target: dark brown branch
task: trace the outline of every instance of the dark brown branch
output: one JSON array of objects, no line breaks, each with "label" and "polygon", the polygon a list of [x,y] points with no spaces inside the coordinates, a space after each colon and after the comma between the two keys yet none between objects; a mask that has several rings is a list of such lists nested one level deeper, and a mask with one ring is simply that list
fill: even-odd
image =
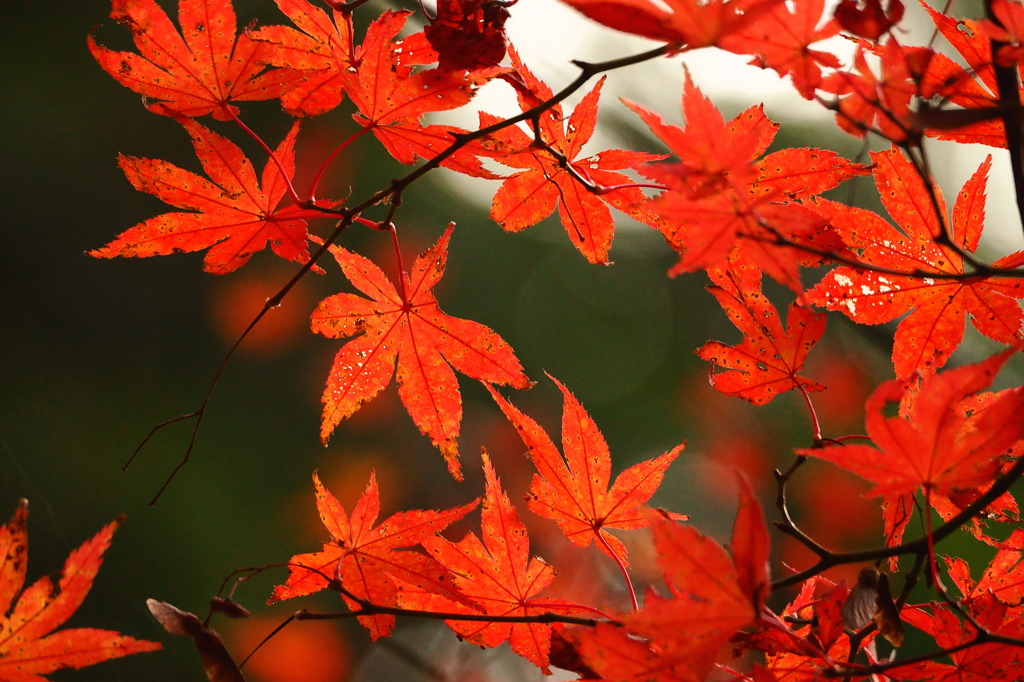
[{"label": "dark brown branch", "polygon": [[824,675],[828,677],[839,677],[853,672],[858,676],[863,676],[886,672],[888,670],[927,661],[932,661],[979,645],[993,643],[1013,646],[1024,647],[1024,639],[1018,639],[992,633],[986,630],[982,630],[977,632],[971,640],[946,648],[911,657],[865,666],[858,665],[852,666],[846,671],[824,671]]},{"label": "dark brown branch", "polygon": [[560,623],[594,627],[600,622],[622,625],[617,621],[610,621],[569,616],[548,612],[541,613],[534,616],[503,616],[484,614],[466,614],[446,612],[438,612],[369,605],[352,611],[328,613],[319,613],[300,610],[293,615],[295,620],[333,620],[376,615],[406,616],[434,620],[446,620],[497,623],[530,623],[545,624]]},{"label": "dark brown branch", "polygon": [[[996,54],[1006,43],[991,39],[991,55],[997,88],[997,92],[1010,160],[1018,215],[1024,227],[1024,134],[1022,134],[1022,123],[1024,123],[1024,110],[1021,106],[1020,95],[1020,84],[1018,79],[1016,62],[1010,66],[1000,65]],[[985,0],[984,4],[986,16],[993,24],[1002,25],[992,11],[992,0]]]},{"label": "dark brown branch", "polygon": [[807,456],[798,456],[791,467],[785,472],[776,469],[774,473],[777,484],[776,506],[782,519],[774,524],[780,531],[794,538],[820,557],[828,555],[829,551],[821,546],[797,527],[790,514],[788,508],[786,494],[786,488],[790,478],[807,460]]},{"label": "dark brown branch", "polygon": [[[865,563],[889,557],[911,554],[923,555],[928,549],[928,537],[922,537],[912,541],[894,546],[854,552],[838,553],[829,552],[822,556],[812,567],[771,583],[773,592],[797,584],[834,566],[855,563]],[[976,516],[1010,488],[1024,473],[1024,458],[1021,458],[1008,470],[996,479],[990,489],[948,521],[934,530],[932,534],[932,543],[936,544],[950,535]]]}]

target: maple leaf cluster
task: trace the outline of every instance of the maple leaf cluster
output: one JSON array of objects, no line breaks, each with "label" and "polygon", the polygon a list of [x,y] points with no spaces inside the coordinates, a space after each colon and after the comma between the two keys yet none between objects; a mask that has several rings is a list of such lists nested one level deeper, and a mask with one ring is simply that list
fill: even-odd
[{"label": "maple leaf cluster", "polygon": [[[441,0],[422,31],[406,31],[413,11],[391,10],[358,24],[361,2],[274,0],[291,25],[237,27],[231,0],[180,0],[177,27],[154,0],[113,0],[112,18],[131,29],[138,53],[109,50],[89,35],[89,49],[104,71],[145,98],[147,110],[177,120],[190,138],[206,178],[162,160],[122,157],[119,164],[133,186],[181,210],[139,223],[89,255],[139,257],[205,250],[204,270],[227,275],[265,248],[302,267],[265,310],[331,256],[352,288],[323,299],[311,314],[311,331],[343,342],[323,392],[322,441],[396,379],[399,397],[416,426],[439,449],[453,478],[463,479],[458,442],[464,412],[456,372],[481,382],[519,435],[535,472],[525,496],[527,510],[554,522],[571,546],[595,546],[617,568],[630,595],[630,609],[570,601],[553,590],[554,567],[532,553],[525,523],[485,452],[483,497],[449,509],[399,511],[378,524],[380,496],[375,473],[349,513],[314,473],[317,510],[330,536],[319,551],[295,555],[271,602],[333,590],[374,640],[391,635],[399,615],[442,619],[460,638],[487,648],[504,644],[546,673],[555,665],[587,679],[693,681],[713,677],[756,682],[822,679],[1018,679],[1024,659],[1020,584],[1024,534],[988,525],[1019,522],[1011,487],[1024,473],[1024,386],[987,390],[1024,341],[1024,250],[987,262],[980,253],[992,156],[985,160],[957,193],[950,212],[930,171],[928,137],[1008,149],[1021,208],[1024,200],[1020,81],[1024,49],[1024,4],[991,0],[980,23],[925,8],[958,62],[933,46],[903,46],[901,0],[844,0],[829,10],[822,0],[565,0],[587,18],[660,44],[648,52],[598,63],[577,62],[582,75],[557,93],[529,69],[504,32],[515,0]],[[496,183],[489,216],[508,232],[521,232],[556,213],[571,243],[590,264],[609,265],[618,212],[658,232],[678,259],[668,276],[706,271],[711,294],[744,338],[734,345],[712,340],[698,349],[715,390],[760,406],[793,389],[807,405],[811,435],[786,471],[776,471],[778,527],[815,555],[816,562],[771,581],[771,539],[755,486],[738,475],[739,504],[728,549],[684,522],[687,516],[647,506],[683,445],[612,475],[613,457],[600,430],[568,387],[552,378],[563,398],[561,451],[543,428],[494,386],[528,389],[533,384],[510,344],[485,324],[443,313],[435,292],[445,273],[455,223],[406,269],[399,234],[404,189],[437,167]],[[833,112],[840,130],[884,143],[864,165],[812,147],[771,150],[779,127],[755,104],[728,121],[684,70],[680,127],[637,101],[624,103],[665,149],[589,151],[608,70],[701,48],[730,51],[789,80],[797,94]],[[804,365],[826,332],[828,310],[869,326],[898,321],[892,345],[893,378],[877,387],[866,402],[866,434],[823,435],[811,394],[827,389]],[[808,457],[827,461],[870,482],[885,525],[880,548],[840,553],[800,530],[790,515],[785,492]],[[295,186],[299,122],[273,148],[243,121],[239,103],[277,99],[286,114],[303,119],[347,106],[359,131],[326,156],[308,188]],[[366,198],[318,199],[319,180],[350,143],[370,132],[393,160],[417,167]],[[946,558],[947,573],[962,599],[944,588],[935,544],[961,528],[998,552],[978,583],[962,558]],[[512,88],[521,113],[505,118],[480,110],[475,131],[426,120],[469,104],[483,86]],[[632,585],[626,543],[611,531],[649,530],[659,579],[639,595]],[[337,243],[356,224],[391,237],[398,278],[370,259]],[[870,175],[889,217],[824,196],[846,182]],[[945,369],[964,340],[967,320],[1002,349],[986,359]],[[194,120],[208,114],[254,139],[268,158],[260,178],[237,143]],[[161,601],[150,607],[171,632],[214,638],[206,623]],[[934,640],[939,653],[900,659],[904,623]],[[822,571],[844,564],[864,565],[855,586],[831,582]],[[793,298],[784,321],[766,292],[765,275]],[[480,507],[480,526],[455,541],[444,532]],[[936,601],[907,604],[923,574]],[[777,614],[769,597],[793,585],[799,593]],[[854,52],[842,58],[830,38],[851,38]],[[215,664],[242,676],[220,644]],[[925,532],[917,540],[904,540],[916,513]],[[600,75],[569,112],[562,102]],[[739,656],[755,652],[759,663],[745,666]]]}]

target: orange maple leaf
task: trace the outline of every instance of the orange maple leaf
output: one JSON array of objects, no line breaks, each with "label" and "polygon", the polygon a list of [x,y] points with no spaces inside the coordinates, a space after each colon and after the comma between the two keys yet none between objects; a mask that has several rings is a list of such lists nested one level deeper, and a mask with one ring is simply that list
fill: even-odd
[{"label": "orange maple leaf", "polygon": [[837,35],[840,29],[836,21],[830,18],[819,27],[825,8],[825,0],[807,0],[792,5],[792,11],[788,3],[780,3],[747,27],[721,41],[719,47],[741,54],[756,55],[753,65],[774,69],[781,77],[789,75],[796,90],[806,99],[812,99],[822,79],[822,68],[837,69],[842,63],[833,53],[810,49],[810,45]]},{"label": "orange maple leaf", "polygon": [[[611,459],[607,444],[597,426],[583,407],[564,385],[548,375],[563,394],[562,440],[564,459],[548,435],[535,421],[518,410],[488,385],[491,395],[519,433],[538,472],[534,477],[527,499],[530,510],[557,523],[567,538],[577,546],[585,547],[595,541],[602,552],[626,565],[626,549],[622,542],[607,532],[606,528],[639,529],[649,526],[645,505],[663,480],[665,470],[685,447],[680,445],[654,459],[639,463],[623,471],[610,487]],[[677,515],[681,520],[689,517]]]},{"label": "orange maple leaf", "polygon": [[448,316],[440,310],[432,289],[444,274],[448,244],[454,225],[450,225],[436,244],[415,261],[411,276],[404,274],[401,294],[374,263],[363,257],[338,247],[331,251],[349,281],[370,299],[352,294],[337,294],[322,301],[312,315],[312,330],[333,339],[361,335],[341,348],[336,356],[323,397],[324,410],[320,437],[326,442],[339,422],[350,416],[389,384],[396,367],[400,398],[414,421],[441,451],[454,478],[462,480],[456,441],[462,417],[461,397],[452,367],[469,376],[482,381],[527,388],[531,385],[511,347],[489,328],[472,321]]},{"label": "orange maple leaf", "polygon": [[747,480],[740,475],[740,504],[732,534],[732,557],[715,541],[692,528],[665,518],[656,519],[651,523],[657,555],[657,561],[674,598],[649,598],[643,610],[628,615],[625,620],[630,630],[663,645],[676,656],[714,654],[719,646],[733,636],[736,631],[757,621],[763,602],[770,590],[769,569],[769,541],[762,511]]},{"label": "orange maple leaf", "polygon": [[121,521],[117,520],[107,525],[97,535],[69,554],[56,585],[50,577],[41,578],[19,594],[26,578],[28,545],[27,528],[28,503],[23,499],[11,520],[0,529],[0,680],[15,682],[43,682],[42,675],[67,668],[81,668],[111,659],[162,648],[160,643],[138,640],[111,631],[88,628],[77,628],[53,632],[73,615],[84,600],[100,567],[104,553]]},{"label": "orange maple leaf", "polygon": [[[534,138],[517,127],[509,127],[491,135],[483,144],[494,149],[489,155],[504,165],[522,170],[505,179],[493,197],[490,214],[506,231],[517,232],[538,223],[557,209],[562,224],[574,246],[593,264],[607,264],[614,235],[614,221],[610,206],[649,224],[655,219],[639,206],[647,197],[629,176],[616,171],[665,157],[659,155],[620,150],[607,150],[586,158],[577,158],[595,130],[601,89],[604,83],[603,77],[575,108],[567,120],[558,104],[540,114],[537,125],[545,147],[537,146]],[[516,86],[520,108],[526,111],[551,98],[552,91],[525,67],[514,50],[509,49],[519,79],[509,78]],[[488,126],[500,121],[497,117],[481,112],[481,126]],[[599,194],[594,192],[598,188],[612,189]]]},{"label": "orange maple leaf", "polygon": [[914,110],[914,103],[920,99],[926,100],[936,93],[933,89],[936,85],[923,75],[935,52],[927,47],[904,47],[891,35],[886,44],[871,51],[879,60],[880,76],[876,76],[867,60],[864,45],[858,45],[851,69],[833,72],[821,81],[821,89],[832,93],[837,97],[832,107],[836,112],[836,124],[850,134],[862,137],[869,131],[877,131],[883,138],[899,143],[916,139],[921,131],[920,121]]},{"label": "orange maple leaf", "polygon": [[991,597],[1005,606],[1018,607],[1024,602],[1024,530],[1016,529],[1011,533],[1010,537],[1000,543],[999,549],[977,582],[972,580],[968,563],[961,557],[945,558],[951,578],[965,597],[965,605],[976,611],[975,605],[985,605],[985,600]]},{"label": "orange maple leaf", "polygon": [[[904,609],[901,616],[905,621],[934,638],[938,647],[953,651],[948,657],[952,664],[941,663],[931,660],[894,667],[885,672],[890,679],[914,681],[922,680],[1009,681],[1019,679],[1019,673],[1012,672],[1021,668],[1021,655],[1019,646],[1005,643],[983,642],[962,650],[955,649],[975,639],[977,632],[971,624],[963,621],[946,605],[932,602],[930,616],[921,607]],[[1009,609],[990,595],[985,595],[985,609],[977,608],[980,604],[972,604],[976,623],[980,623],[990,633],[1019,639],[1024,634],[1019,613]]]},{"label": "orange maple leaf", "polygon": [[783,328],[778,312],[761,291],[761,274],[755,267],[740,263],[730,263],[729,268],[711,267],[707,272],[715,284],[708,287],[730,319],[744,334],[744,340],[734,347],[712,340],[695,351],[698,356],[728,370],[710,376],[711,384],[721,393],[742,398],[758,405],[765,404],[781,393],[796,388],[808,391],[820,391],[826,387],[799,375],[807,355],[824,333],[826,318],[825,314],[812,312],[795,302],[791,304],[787,318],[787,328]]},{"label": "orange maple leaf", "polygon": [[[403,607],[438,612],[500,616],[535,616],[550,612],[572,614],[588,609],[575,603],[558,599],[537,599],[536,595],[550,585],[555,575],[554,568],[538,557],[530,557],[527,531],[516,510],[503,490],[487,454],[482,454],[487,489],[482,506],[482,541],[472,531],[456,544],[436,535],[424,539],[422,544],[451,574],[451,579],[466,603],[454,602],[444,594],[414,589],[404,583],[398,599]],[[544,623],[519,623],[446,620],[447,624],[462,638],[484,647],[495,647],[508,640],[514,651],[548,674],[552,624]]]},{"label": "orange maple leaf", "polygon": [[339,105],[343,100],[346,69],[354,68],[351,15],[333,11],[333,21],[325,11],[304,0],[274,0],[279,8],[298,28],[277,25],[262,27],[249,33],[250,38],[266,46],[264,61],[278,67],[295,70],[303,75],[296,87],[282,96],[282,105],[288,113],[298,116],[312,116],[327,112]]},{"label": "orange maple leaf", "polygon": [[[419,158],[431,159],[451,146],[457,134],[466,133],[463,129],[445,125],[421,125],[421,119],[426,113],[448,111],[467,104],[483,84],[503,70],[496,68],[471,71],[464,69],[454,71],[440,68],[413,72],[411,65],[401,59],[404,42],[394,40],[412,13],[408,11],[388,11],[371,24],[358,51],[355,68],[344,73],[346,90],[359,112],[352,117],[364,128],[370,129],[391,155],[401,163],[412,164]],[[486,170],[470,149],[461,149],[442,162],[441,166],[477,177],[494,178],[493,174]]]},{"label": "orange maple leaf", "polygon": [[[980,24],[968,19],[949,16],[929,6],[923,5],[936,27],[950,45],[956,49],[967,68],[943,54],[935,53],[929,61],[926,76],[928,82],[935,84],[935,93],[943,100],[968,110],[994,110],[998,105],[998,88],[992,58],[991,42]],[[963,126],[956,126],[952,129],[928,129],[925,134],[944,140],[953,140],[964,143],[976,143],[1005,148],[1007,144],[1002,119],[998,116],[982,116]],[[922,92],[922,99],[928,99],[934,93]],[[966,115],[971,116],[980,113],[967,111]]]},{"label": "orange maple leaf", "polygon": [[196,153],[210,181],[165,161],[121,156],[118,162],[135,189],[155,195],[168,204],[198,212],[163,214],[132,227],[106,246],[87,253],[95,257],[144,257],[209,249],[204,260],[204,270],[214,274],[226,274],[244,265],[252,254],[265,248],[268,242],[275,254],[290,261],[305,262],[309,259],[306,218],[338,216],[295,206],[277,207],[287,192],[287,183],[295,171],[294,148],[298,127],[296,123],[274,153],[275,159],[269,159],[259,181],[250,161],[234,143],[189,119],[178,118],[191,136]]},{"label": "orange maple leaf", "polygon": [[[352,115],[364,129],[371,130],[396,160],[409,165],[421,157],[429,159],[451,146],[457,134],[464,134],[466,130],[446,125],[420,125],[424,113],[450,110],[468,103],[477,89],[503,69],[452,70],[448,67],[413,72],[413,67],[437,56],[422,33],[395,40],[411,13],[407,11],[387,11],[370,24],[361,45],[354,47],[351,15],[335,11],[333,20],[322,10],[303,0],[276,0],[279,7],[301,30],[285,26],[268,26],[253,32],[252,37],[268,46],[269,63],[304,74],[304,81],[281,98],[288,113],[300,116],[321,114],[336,107],[347,93],[359,112]],[[496,177],[485,170],[469,145],[445,159],[441,166],[477,177]]]},{"label": "orange maple leaf", "polygon": [[[372,471],[367,488],[354,507],[350,516],[314,472],[317,506],[321,519],[333,538],[319,552],[294,555],[290,561],[290,574],[285,584],[275,587],[269,603],[314,593],[328,587],[331,580],[338,578],[345,589],[355,596],[379,606],[395,606],[397,590],[390,576],[394,576],[413,586],[454,596],[445,580],[445,570],[431,557],[415,551],[398,551],[418,544],[427,537],[439,532],[477,506],[477,501],[449,510],[414,510],[395,513],[374,528],[380,510],[379,493],[375,475]],[[391,633],[395,622],[394,616],[385,613],[358,617],[374,641]],[[346,603],[354,610],[360,606],[345,596]]]},{"label": "orange maple leaf", "polygon": [[576,632],[576,645],[581,656],[589,667],[600,675],[600,679],[622,682],[700,682],[703,677],[694,667],[700,668],[700,663],[692,659],[667,655],[661,650],[652,647],[648,642],[631,635],[623,628],[606,623],[598,623],[593,630]]},{"label": "orange maple leaf", "polygon": [[[846,206],[822,199],[816,206],[863,264],[908,273],[903,275],[870,271],[844,266],[834,269],[806,295],[812,303],[842,312],[857,323],[882,324],[910,312],[897,328],[892,357],[897,377],[904,378],[916,372],[931,375],[947,361],[963,338],[966,316],[971,316],[977,329],[993,340],[1006,344],[1022,337],[1023,312],[1015,299],[1024,298],[1024,278],[979,276],[959,279],[945,277],[965,274],[964,259],[952,249],[935,243],[943,228],[938,215],[945,213],[945,204],[936,187],[937,215],[921,177],[904,154],[896,149],[872,154],[875,181],[884,206],[900,225],[900,231],[871,211]],[[984,226],[986,178],[992,158],[987,159],[961,189],[953,208],[951,238],[960,249],[976,251]],[[997,260],[994,266],[1012,268],[1024,263],[1024,250]]]},{"label": "orange maple leaf", "polygon": [[1013,351],[1004,351],[980,363],[958,367],[923,379],[906,416],[885,417],[885,406],[905,398],[907,382],[895,380],[883,383],[870,397],[866,405],[866,430],[876,447],[853,443],[817,449],[801,449],[798,454],[825,459],[875,484],[867,496],[897,496],[923,489],[927,496],[933,493],[947,495],[986,484],[1000,468],[999,458],[1024,435],[1024,388],[1004,391],[974,420],[959,408],[962,401],[988,386]]},{"label": "orange maple leaf", "polygon": [[162,102],[147,107],[156,113],[165,113],[170,110],[184,116],[195,117],[210,113],[217,119],[229,121],[238,110],[228,102],[272,99],[279,97],[295,86],[305,76],[300,72],[277,69],[264,73],[264,59],[270,55],[269,47],[251,39],[244,33],[237,35],[236,17],[230,0],[182,0],[179,6],[180,34],[160,6],[153,0],[113,0],[111,18],[129,27],[141,55],[129,52],[112,51],[97,44],[90,34],[87,45],[100,66],[125,87]]},{"label": "orange maple leaf", "polygon": [[[766,655],[766,665],[773,674],[772,680],[816,680],[824,677],[824,670],[834,667],[835,661],[845,659],[850,654],[849,638],[842,636],[845,627],[841,617],[842,602],[851,592],[842,582],[837,586],[827,579],[816,576],[804,582],[798,595],[783,611],[780,617],[773,614],[762,618],[759,629],[745,642],[748,647],[764,651]],[[816,625],[790,625],[785,621],[814,618]],[[864,641],[869,644],[877,633],[869,633]],[[821,595],[821,589],[828,590]]]}]

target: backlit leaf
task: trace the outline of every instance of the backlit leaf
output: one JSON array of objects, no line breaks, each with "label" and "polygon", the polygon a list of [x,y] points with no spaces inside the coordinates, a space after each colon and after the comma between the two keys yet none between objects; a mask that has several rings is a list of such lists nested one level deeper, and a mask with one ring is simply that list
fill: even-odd
[{"label": "backlit leaf", "polygon": [[440,310],[432,289],[444,274],[448,244],[454,226],[449,226],[438,242],[415,261],[411,275],[402,274],[405,281],[400,292],[370,260],[339,247],[331,251],[349,281],[367,297],[342,292],[322,301],[312,315],[312,330],[330,338],[358,337],[344,345],[336,356],[323,397],[324,410],[320,437],[326,442],[339,422],[350,416],[389,384],[397,366],[398,393],[417,426],[442,451],[452,475],[461,480],[457,443],[463,407],[453,367],[471,378],[526,389],[530,384],[510,346],[489,328],[472,321],[448,316]]},{"label": "backlit leaf", "polygon": [[[290,574],[285,584],[275,587],[270,603],[310,594],[328,587],[331,580],[338,578],[344,588],[357,597],[379,606],[395,606],[397,590],[390,576],[397,577],[411,585],[451,595],[443,569],[430,557],[420,552],[404,549],[417,545],[426,538],[442,530],[476,507],[477,502],[447,510],[416,510],[395,513],[375,527],[380,508],[379,493],[375,476],[372,472],[367,488],[354,507],[350,516],[315,474],[316,503],[322,520],[332,538],[320,552],[295,555],[290,561]],[[390,634],[395,622],[393,615],[375,614],[358,618],[374,640]],[[357,609],[359,605],[346,598],[349,608]]]},{"label": "backlit leaf", "polygon": [[183,116],[194,117],[210,113],[217,119],[229,120],[238,109],[228,102],[274,99],[288,92],[301,80],[303,74],[286,70],[265,71],[263,60],[270,54],[267,46],[251,39],[245,32],[237,33],[235,12],[230,0],[181,0],[179,7],[180,34],[155,0],[113,0],[111,17],[131,29],[136,44],[141,54],[113,51],[98,45],[90,34],[88,41],[89,49],[101,67],[123,85],[143,95],[161,101],[149,107],[155,113],[175,112]]},{"label": "backlit leaf", "polygon": [[564,458],[544,430],[532,419],[521,412],[488,386],[492,396],[515,427],[528,449],[528,455],[537,469],[528,496],[528,507],[537,514],[555,521],[568,539],[582,548],[595,542],[604,553],[623,562],[627,559],[625,546],[616,538],[607,532],[606,528],[635,529],[648,527],[645,504],[655,492],[663,479],[665,470],[685,446],[680,445],[658,457],[632,466],[621,473],[609,489],[612,462],[607,444],[597,426],[574,396],[559,382],[551,377],[563,395],[562,442]]},{"label": "backlit leaf", "polygon": [[121,521],[117,520],[107,525],[96,535],[70,554],[59,575],[39,579],[18,595],[25,581],[28,548],[27,529],[28,503],[23,500],[9,523],[0,528],[0,680],[15,682],[44,682],[43,675],[67,668],[81,668],[111,659],[162,648],[159,643],[133,639],[115,632],[90,628],[75,628],[53,632],[70,618],[83,602],[100,568],[104,553]]}]

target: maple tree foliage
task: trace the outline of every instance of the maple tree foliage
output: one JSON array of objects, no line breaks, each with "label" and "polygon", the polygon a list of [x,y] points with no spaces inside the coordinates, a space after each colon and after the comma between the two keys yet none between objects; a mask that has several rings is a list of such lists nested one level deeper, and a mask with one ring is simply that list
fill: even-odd
[{"label": "maple tree foliage", "polygon": [[[484,452],[483,461],[486,483],[481,516],[481,538],[471,532],[456,544],[436,535],[425,539],[422,544],[424,549],[449,571],[451,581],[463,598],[463,603],[454,601],[441,594],[410,589],[403,580],[399,599],[403,605],[426,610],[459,614],[483,614],[495,616],[528,616],[539,613],[573,613],[586,608],[567,600],[538,597],[539,593],[550,585],[555,575],[554,568],[537,556],[530,556],[527,532],[514,505],[502,488],[489,458]],[[513,650],[548,673],[552,625],[545,623],[513,623],[460,621],[457,615],[447,621],[457,634],[471,642],[492,648],[508,640]]]},{"label": "maple tree foliage", "polygon": [[812,255],[783,245],[788,244],[830,248],[835,235],[827,230],[827,220],[804,204],[804,200],[837,186],[841,182],[865,171],[829,150],[784,149],[759,159],[774,139],[778,126],[767,118],[761,106],[750,107],[727,124],[717,109],[693,83],[688,74],[684,78],[682,107],[686,121],[685,129],[665,124],[659,115],[636,104],[629,104],[654,134],[666,144],[679,159],[679,163],[647,164],[639,169],[642,174],[665,185],[667,190],[652,203],[652,209],[663,219],[656,225],[682,259],[670,272],[676,274],[725,264],[730,256],[747,260],[776,280],[800,292],[799,265],[815,264]]},{"label": "maple tree foliage", "polygon": [[[1024,544],[1013,486],[1024,474],[1024,386],[989,390],[1024,345],[1024,250],[991,256],[982,246],[993,157],[989,156],[961,187],[949,213],[932,168],[930,138],[988,145],[1011,160],[1016,209],[1024,215],[1024,135],[1020,125],[1024,3],[986,0],[984,20],[926,7],[937,37],[923,46],[901,28],[906,6],[899,0],[793,0],[564,0],[591,21],[658,43],[646,52],[578,65],[580,76],[558,91],[536,75],[504,33],[515,0],[442,0],[414,26],[412,9],[373,12],[362,2],[274,0],[290,25],[268,23],[238,31],[231,0],[180,0],[177,27],[153,0],[113,0],[111,17],[129,27],[139,53],[110,51],[89,35],[88,47],[102,69],[186,129],[207,178],[162,160],[120,157],[130,184],[185,212],[163,213],[128,230],[90,256],[149,256],[205,250],[205,271],[230,274],[266,248],[293,264],[293,274],[253,324],[312,269],[338,280],[328,254],[354,290],[328,296],[311,313],[312,332],[343,341],[327,378],[320,431],[323,442],[396,379],[401,403],[457,481],[463,478],[458,442],[464,411],[456,371],[481,382],[523,443],[534,472],[527,488],[509,495],[498,477],[514,465],[482,453],[482,497],[447,509],[400,510],[378,523],[381,503],[376,473],[349,512],[314,473],[316,508],[329,536],[321,550],[293,555],[271,603],[334,591],[348,610],[338,613],[295,612],[295,620],[356,617],[373,641],[392,635],[399,616],[441,620],[461,639],[486,648],[504,644],[545,674],[558,667],[597,681],[700,681],[1020,679],[1024,658]],[[510,344],[484,323],[447,315],[439,306],[455,222],[406,270],[400,236],[408,224],[405,189],[437,167],[494,182],[489,217],[507,232],[521,232],[556,213],[570,241],[589,264],[610,265],[618,211],[659,234],[678,259],[667,276],[707,274],[711,296],[743,337],[738,343],[710,341],[696,350],[718,392],[761,406],[795,390],[810,427],[775,475],[774,510],[766,515],[757,483],[737,473],[737,511],[727,547],[688,523],[686,498],[670,511],[650,507],[683,444],[618,471],[603,433],[568,386],[552,378],[562,398],[560,449],[542,426],[493,385],[525,390],[533,385]],[[624,104],[664,149],[591,151],[605,89],[618,68],[703,48],[731,51],[787,80],[796,95],[834,114],[836,128],[874,145],[867,165],[818,147],[772,149],[779,127],[756,102],[728,121],[687,69],[682,72],[682,127],[640,100]],[[24,578],[24,513],[0,531],[0,617],[0,679],[27,680],[54,667],[4,676],[7,661],[34,661],[31,646],[67,647],[77,630],[49,635],[79,604],[92,577],[64,586],[68,575],[93,575],[114,525],[72,555],[57,590],[46,578],[13,602]],[[879,384],[865,401],[865,433],[824,433],[814,401],[827,382],[810,360],[837,324],[825,329],[829,310],[857,325],[894,324],[891,378]],[[819,459],[867,480],[884,530],[869,549],[841,552],[798,525],[789,509],[793,486],[820,486],[803,465]],[[309,186],[295,186],[298,121],[274,149],[244,122],[239,103],[273,99],[292,117],[314,117],[342,107],[359,129],[334,151],[318,150],[322,164]],[[557,567],[534,554],[521,509],[554,522],[572,553],[593,545],[615,564],[629,602],[598,594],[587,604],[555,581]],[[367,196],[318,199],[320,177],[364,134],[396,162],[415,167]],[[194,637],[210,680],[241,680],[243,673],[207,620],[152,599],[149,609],[169,632]],[[475,131],[444,124],[443,113],[469,107],[483,85],[513,92],[519,112],[504,117],[478,109]],[[945,557],[942,576],[936,544],[958,532],[995,555],[977,581],[963,556]],[[193,120],[208,113],[254,140],[269,157],[260,179],[237,143]],[[870,175],[887,215],[824,196],[844,183]],[[346,234],[360,226],[390,239],[395,259],[386,265],[350,248]],[[104,632],[93,636],[106,652],[89,659],[66,653],[55,667],[78,665],[155,646]],[[646,539],[646,589],[635,590],[622,530]],[[968,319],[998,350],[958,357]],[[806,555],[783,563],[776,536],[799,544]],[[479,505],[479,528],[454,541],[449,525],[472,523]],[[792,298],[784,321],[767,276]],[[842,565],[859,577],[851,586],[823,574]],[[48,615],[20,630],[12,625],[30,607]],[[218,594],[211,611],[231,615],[241,608]],[[904,627],[929,646],[909,653]],[[709,431],[731,429],[730,416],[701,425]],[[210,393],[195,418],[195,441]]]},{"label": "maple tree foliage", "polygon": [[[958,194],[950,227],[952,246],[945,246],[937,240],[943,233],[945,206],[936,187],[935,202],[940,210],[937,216],[923,182],[905,156],[897,150],[872,154],[874,176],[884,205],[906,233],[901,233],[874,213],[822,200],[818,205],[849,248],[858,253],[860,262],[889,270],[869,271],[846,267],[836,268],[808,294],[810,300],[862,323],[873,324],[890,321],[911,311],[898,325],[893,348],[893,362],[898,377],[906,377],[915,372],[930,374],[943,365],[963,338],[966,314],[972,317],[978,330],[996,341],[1010,344],[1021,336],[1022,311],[1015,299],[1024,297],[1024,279],[977,276],[969,279],[947,279],[942,276],[965,274],[964,257],[955,248],[971,254],[978,248],[985,212],[985,183],[991,159],[986,160]],[[1024,261],[1024,251],[1002,258],[993,265],[1014,267]],[[915,272],[913,277],[893,274],[898,272]]]},{"label": "maple tree foliage", "polygon": [[85,599],[99,570],[105,552],[121,520],[113,521],[69,555],[58,577],[43,577],[25,588],[28,563],[27,501],[22,500],[10,521],[0,528],[0,680],[15,682],[39,682],[45,680],[43,675],[67,668],[81,668],[112,659],[160,649],[160,643],[135,639],[112,631],[89,628],[74,628],[55,631],[72,616]]}]

